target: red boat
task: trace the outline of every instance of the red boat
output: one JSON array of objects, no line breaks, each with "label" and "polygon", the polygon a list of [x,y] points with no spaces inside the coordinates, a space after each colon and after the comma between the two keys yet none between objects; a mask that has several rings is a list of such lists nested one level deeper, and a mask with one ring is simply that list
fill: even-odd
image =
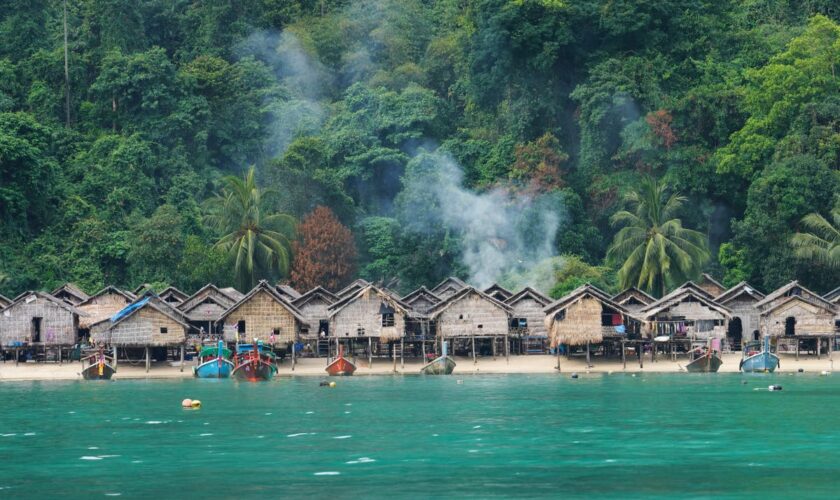
[{"label": "red boat", "polygon": [[343,356],[344,352],[343,346],[339,346],[339,350],[338,357],[329,364],[326,368],[326,370],[330,376],[351,376],[356,370],[356,366],[350,361]]},{"label": "red boat", "polygon": [[248,381],[256,381],[269,380],[276,374],[277,370],[274,354],[269,351],[262,351],[262,345],[256,343],[252,345],[241,345],[237,346],[237,354],[235,360],[236,365],[232,373],[233,377],[239,380]]}]

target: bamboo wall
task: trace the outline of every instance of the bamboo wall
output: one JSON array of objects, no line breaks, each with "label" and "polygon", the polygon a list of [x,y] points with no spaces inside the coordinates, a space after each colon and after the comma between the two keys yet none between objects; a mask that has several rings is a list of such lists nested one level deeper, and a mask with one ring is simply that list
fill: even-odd
[{"label": "bamboo wall", "polygon": [[244,319],[245,323],[245,333],[239,335],[239,341],[244,342],[251,342],[255,338],[266,344],[270,343],[274,329],[279,329],[279,333],[274,336],[274,343],[293,341],[297,336],[299,329],[298,321],[288,308],[282,305],[265,290],[260,290],[248,300],[238,306],[235,310],[228,313],[224,320],[224,339],[229,342],[235,342],[238,322]]},{"label": "bamboo wall", "polygon": [[[378,294],[371,290],[365,294],[355,299],[336,312],[330,320],[330,335],[344,338],[377,337],[387,341],[404,337],[405,327],[405,315],[398,309],[394,307],[394,327],[383,327],[380,310],[383,300]],[[363,329],[363,334],[358,330]]]},{"label": "bamboo wall", "polygon": [[509,316],[507,312],[476,293],[469,293],[455,301],[436,317],[437,322],[438,334],[446,338],[462,336],[502,336],[508,334],[509,322]]},{"label": "bamboo wall", "polygon": [[82,305],[77,308],[89,315],[86,317],[81,317],[79,321],[80,328],[87,328],[91,325],[112,316],[131,303],[126,297],[117,293],[110,292],[91,298]]},{"label": "bamboo wall", "polygon": [[784,336],[786,319],[793,316],[796,320],[795,335],[833,335],[834,329],[834,313],[801,300],[793,300],[761,316],[762,333],[773,336]]},{"label": "bamboo wall", "polygon": [[544,323],[545,314],[543,311],[544,305],[531,298],[526,297],[518,301],[514,304],[509,304],[513,309],[512,317],[517,318],[526,318],[528,326],[527,334],[531,336],[547,336],[548,332]]},{"label": "bamboo wall", "polygon": [[15,342],[32,342],[33,318],[38,317],[42,318],[40,341],[47,345],[71,345],[76,344],[78,324],[78,318],[75,314],[56,303],[42,297],[30,295],[36,299],[28,303],[22,300],[0,311],[0,337],[3,345],[9,345]]},{"label": "bamboo wall", "polygon": [[747,340],[752,339],[753,331],[760,330],[759,318],[760,314],[755,305],[757,301],[753,298],[748,296],[743,295],[724,304],[732,311],[732,318],[740,318],[742,326],[742,339]]},{"label": "bamboo wall", "polygon": [[330,302],[318,296],[312,298],[298,308],[302,315],[307,321],[309,325],[307,337],[316,338],[320,335],[319,329],[320,321],[328,319],[328,309]]},{"label": "bamboo wall", "polygon": [[419,313],[424,314],[428,313],[431,308],[437,303],[421,295],[414,299],[410,304],[413,310]]},{"label": "bamboo wall", "polygon": [[[112,328],[110,321],[99,323],[92,329],[91,334],[96,342],[104,342],[111,345],[134,347],[144,347],[173,346],[182,345],[186,338],[186,331],[185,327],[168,316],[149,306],[142,308]],[[167,333],[161,333],[161,328],[167,328]]]}]

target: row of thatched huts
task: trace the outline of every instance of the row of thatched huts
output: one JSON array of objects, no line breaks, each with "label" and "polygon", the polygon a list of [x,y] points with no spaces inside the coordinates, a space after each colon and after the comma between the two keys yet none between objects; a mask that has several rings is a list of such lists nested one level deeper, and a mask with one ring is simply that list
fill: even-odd
[{"label": "row of thatched huts", "polygon": [[359,279],[336,293],[317,287],[302,294],[287,285],[272,286],[264,280],[246,294],[208,284],[190,296],[171,286],[157,295],[145,284],[130,292],[109,286],[90,296],[70,283],[48,293],[29,291],[11,300],[0,296],[0,336],[3,346],[40,345],[71,346],[84,337],[116,347],[182,347],[190,335],[223,337],[228,342],[259,340],[267,344],[280,345],[301,341],[314,345],[338,339],[352,345],[367,345],[369,354],[375,346],[415,344],[425,353],[426,343],[447,338],[489,352],[543,352],[547,346],[599,344],[608,340],[627,341],[665,336],[697,339],[724,338],[732,349],[763,334],[786,338],[834,337],[838,331],[840,288],[822,297],[794,281],[766,296],[745,282],[727,289],[706,274],[698,283],[688,282],[658,300],[634,287],[613,296],[587,283],[555,301],[528,287],[514,293],[496,284],[482,291],[453,276],[431,289],[423,287],[402,297],[387,289]]}]

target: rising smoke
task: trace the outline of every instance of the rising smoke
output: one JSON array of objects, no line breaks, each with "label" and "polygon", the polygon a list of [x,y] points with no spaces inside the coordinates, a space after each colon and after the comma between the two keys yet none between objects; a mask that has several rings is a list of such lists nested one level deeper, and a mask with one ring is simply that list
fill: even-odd
[{"label": "rising smoke", "polygon": [[407,229],[420,235],[432,235],[446,230],[461,234],[463,263],[469,271],[471,284],[482,288],[505,279],[513,287],[534,286],[543,288],[540,277],[527,272],[557,254],[555,241],[566,215],[559,197],[549,194],[533,197],[500,187],[484,192],[475,192],[465,187],[463,170],[451,156],[438,150],[431,153],[420,153],[409,164],[401,200],[401,215]]}]

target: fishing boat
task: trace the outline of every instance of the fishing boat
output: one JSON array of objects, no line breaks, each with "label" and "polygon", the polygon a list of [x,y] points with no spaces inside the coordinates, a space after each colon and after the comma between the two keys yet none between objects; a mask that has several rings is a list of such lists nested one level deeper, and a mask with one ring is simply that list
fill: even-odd
[{"label": "fishing boat", "polygon": [[113,358],[104,354],[104,349],[101,345],[98,352],[82,359],[83,362],[88,362],[88,365],[82,370],[81,374],[84,380],[110,380],[117,369],[113,366]]},{"label": "fishing boat", "polygon": [[246,381],[257,381],[270,380],[277,372],[277,368],[275,362],[275,357],[272,352],[264,350],[262,344],[256,341],[252,344],[238,345],[235,360],[235,367],[232,373],[233,377],[239,380]]},{"label": "fishing boat", "polygon": [[220,340],[217,346],[204,346],[199,353],[199,365],[194,368],[194,375],[199,378],[229,378],[234,368],[234,363],[230,361],[231,351],[224,346],[224,342]]},{"label": "fishing boat", "polygon": [[722,363],[720,356],[720,339],[712,339],[705,345],[699,346],[691,350],[691,362],[686,367],[686,371],[694,373],[714,373],[718,371]]},{"label": "fishing boat", "polygon": [[443,341],[442,344],[442,355],[432,361],[421,368],[421,373],[428,375],[448,375],[452,373],[456,365],[454,359],[447,354],[447,342]]},{"label": "fishing boat", "polygon": [[344,346],[340,344],[339,348],[338,357],[326,366],[326,370],[330,376],[351,376],[357,369],[353,363],[344,357]]},{"label": "fishing boat", "polygon": [[743,356],[740,365],[740,371],[745,372],[759,373],[773,372],[778,368],[780,364],[778,356],[771,352],[770,340],[770,336],[764,336],[763,342],[753,341],[746,344],[743,349]]}]

